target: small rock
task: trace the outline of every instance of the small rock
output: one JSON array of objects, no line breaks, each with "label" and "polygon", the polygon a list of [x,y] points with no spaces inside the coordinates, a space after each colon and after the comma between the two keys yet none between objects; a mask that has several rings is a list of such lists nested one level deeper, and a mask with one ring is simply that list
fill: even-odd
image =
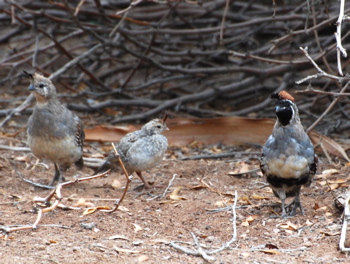
[{"label": "small rock", "polygon": [[206,241],[208,242],[212,242],[216,239],[215,238],[214,236],[210,236],[206,238]]},{"label": "small rock", "polygon": [[133,244],[131,245],[137,246],[142,244],[144,242],[142,241],[135,241],[131,243]]},{"label": "small rock", "polygon": [[73,252],[80,251],[80,247],[76,246],[72,248]]},{"label": "small rock", "polygon": [[148,259],[150,258],[146,255],[140,255],[142,256],[138,257],[138,262],[142,262],[150,260]]},{"label": "small rock", "polygon": [[36,248],[38,250],[45,250],[46,248],[46,246],[44,245],[37,245]]},{"label": "small rock", "polygon": [[80,223],[80,225],[82,228],[90,230],[94,228],[94,227],[97,225],[93,222],[89,223]]}]

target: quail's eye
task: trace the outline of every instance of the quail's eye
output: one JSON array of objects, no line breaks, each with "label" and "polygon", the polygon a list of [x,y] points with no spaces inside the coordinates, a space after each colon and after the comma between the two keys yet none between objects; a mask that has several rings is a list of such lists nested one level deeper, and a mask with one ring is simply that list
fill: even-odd
[{"label": "quail's eye", "polygon": [[43,82],[42,84],[41,82],[39,85],[39,88],[43,88],[44,86]]},{"label": "quail's eye", "polygon": [[159,125],[157,125],[157,128],[160,129],[162,127]]}]

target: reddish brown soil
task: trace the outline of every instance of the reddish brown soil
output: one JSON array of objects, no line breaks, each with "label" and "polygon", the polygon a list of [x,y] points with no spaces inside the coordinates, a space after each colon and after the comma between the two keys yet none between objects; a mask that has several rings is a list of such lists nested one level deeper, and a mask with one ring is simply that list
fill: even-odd
[{"label": "reddish brown soil", "polygon": [[[209,213],[208,209],[214,209],[224,206],[224,201],[230,206],[234,200],[233,192],[238,191],[237,218],[237,241],[231,244],[230,248],[213,255],[215,259],[214,263],[350,263],[348,257],[338,251],[341,222],[341,215],[334,205],[334,199],[323,179],[318,175],[310,189],[303,189],[301,198],[305,213],[305,217],[299,214],[289,219],[280,219],[278,210],[274,211],[270,205],[279,202],[268,188],[262,188],[264,181],[258,172],[236,178],[227,174],[248,164],[247,169],[258,168],[257,155],[236,157],[214,160],[179,161],[175,159],[181,153],[187,156],[211,151],[213,147],[203,146],[199,149],[175,147],[169,149],[165,161],[159,166],[144,174],[147,180],[163,187],[141,192],[132,189],[141,183],[135,176],[120,211],[112,213],[97,212],[83,216],[84,206],[79,210],[67,210],[57,209],[43,214],[37,230],[24,230],[9,233],[7,240],[2,235],[0,255],[1,263],[163,263],[206,263],[204,259],[181,252],[169,245],[169,241],[182,241],[190,243],[181,245],[195,250],[190,232],[194,233],[205,250],[214,250],[232,238],[232,211]],[[33,224],[38,214],[33,211],[33,198],[37,196],[44,197],[50,192],[30,185],[19,178],[12,163],[15,162],[17,169],[25,177],[40,183],[48,183],[53,175],[53,165],[48,169],[33,165],[37,160],[31,153],[6,150],[0,150],[0,226],[24,225]],[[63,189],[63,205],[76,206],[79,198],[86,198],[86,205],[95,206],[113,206],[113,200],[120,197],[123,190],[111,188],[115,179],[124,184],[124,176],[118,173],[111,173],[108,177],[80,183]],[[347,167],[340,166],[340,174],[326,176],[330,180],[347,179]],[[163,193],[173,174],[178,174],[164,199],[151,197]],[[0,145],[26,146],[21,142],[7,139],[3,136],[0,140]],[[5,133],[11,135],[20,129],[11,122],[5,129]],[[330,168],[325,159],[321,157],[321,164],[318,173]],[[77,172],[79,176],[90,175],[94,170],[86,168],[81,172]],[[76,173],[74,168],[68,172],[67,178],[71,179]],[[344,191],[347,187],[340,187],[334,190],[335,195]],[[23,129],[16,139],[25,140],[25,133]],[[85,229],[82,224],[95,224],[92,229]],[[181,187],[176,197],[174,190]],[[18,121],[21,126],[25,128],[25,123]],[[90,154],[97,151],[89,148]],[[239,150],[253,151],[246,148]]]}]

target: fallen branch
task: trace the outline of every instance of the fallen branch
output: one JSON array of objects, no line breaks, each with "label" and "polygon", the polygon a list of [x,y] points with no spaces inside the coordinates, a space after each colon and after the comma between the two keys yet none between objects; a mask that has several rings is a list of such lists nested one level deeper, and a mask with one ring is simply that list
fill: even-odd
[{"label": "fallen branch", "polygon": [[160,196],[160,199],[163,199],[166,195],[172,185],[172,184],[174,181],[177,175],[178,174],[173,174],[173,176],[171,180],[170,180],[168,185],[164,191],[162,196]]},{"label": "fallen branch", "polygon": [[342,225],[341,234],[339,242],[339,247],[340,251],[345,252],[349,252],[350,250],[350,248],[349,247],[345,247],[345,243],[347,231],[347,227],[350,221],[350,194],[346,199],[345,201],[343,214],[342,217]]},{"label": "fallen branch", "polygon": [[[78,178],[73,181],[69,181],[62,183],[58,184],[54,190],[50,192],[47,196],[43,198],[39,197],[35,197],[33,202],[41,206],[50,206],[47,208],[43,209],[43,212],[47,212],[56,209],[58,205],[63,198],[61,194],[61,192],[62,188],[71,185],[75,184],[80,182],[87,181],[98,178],[103,177],[108,174],[110,171],[109,169],[108,171],[95,175],[82,178]],[[100,209],[99,211],[106,212],[110,213],[116,211],[123,200],[125,196],[129,186],[130,180],[129,175],[126,169],[125,168],[123,163],[118,152],[113,143],[112,144],[115,152],[115,156],[120,164],[121,167],[125,175],[126,179],[127,179],[125,188],[121,198],[120,199],[115,201],[115,206],[113,209],[109,210]],[[52,206],[51,204],[51,200],[55,197],[56,199],[53,204]]]},{"label": "fallen branch", "polygon": [[215,154],[201,155],[197,155],[180,158],[178,159],[181,160],[193,160],[210,159],[217,159],[229,157],[234,157],[237,155],[259,155],[262,153],[260,152],[248,152],[244,151],[246,152],[235,152],[223,153]]}]

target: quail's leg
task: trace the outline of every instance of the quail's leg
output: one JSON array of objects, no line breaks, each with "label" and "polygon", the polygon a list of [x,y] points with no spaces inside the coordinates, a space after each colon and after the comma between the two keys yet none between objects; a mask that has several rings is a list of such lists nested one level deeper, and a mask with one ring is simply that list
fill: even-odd
[{"label": "quail's leg", "polygon": [[137,186],[135,189],[135,190],[144,188],[145,189],[150,189],[151,187],[147,184],[142,175],[142,174],[141,170],[140,172],[136,172],[136,173],[143,183],[143,185]]},{"label": "quail's leg", "polygon": [[65,181],[65,179],[63,175],[66,170],[66,168],[60,168],[62,167],[58,168],[59,167],[55,164],[54,163],[55,167],[55,173],[53,178],[49,185],[49,186],[53,186],[55,182],[60,183],[64,181]]},{"label": "quail's leg", "polygon": [[55,172],[54,176],[52,180],[49,184],[49,186],[53,186],[56,181],[58,182],[61,176],[60,174],[61,174],[56,164],[54,164],[55,168]]},{"label": "quail's leg", "polygon": [[286,210],[285,207],[286,209],[285,202],[285,198],[283,199],[281,199],[282,214],[281,216],[284,218],[287,216]]},{"label": "quail's leg", "polygon": [[304,215],[304,213],[300,200],[300,188],[299,188],[296,193],[295,199],[294,200],[290,205],[290,206],[293,205],[293,207],[290,213],[290,216],[294,216],[296,213],[297,208],[300,208],[301,214]]},{"label": "quail's leg", "polygon": [[285,203],[286,195],[285,191],[282,187],[281,189],[275,190],[275,194],[278,194],[275,196],[278,196],[280,198],[281,202],[282,215],[281,215],[284,219],[287,216]]}]

